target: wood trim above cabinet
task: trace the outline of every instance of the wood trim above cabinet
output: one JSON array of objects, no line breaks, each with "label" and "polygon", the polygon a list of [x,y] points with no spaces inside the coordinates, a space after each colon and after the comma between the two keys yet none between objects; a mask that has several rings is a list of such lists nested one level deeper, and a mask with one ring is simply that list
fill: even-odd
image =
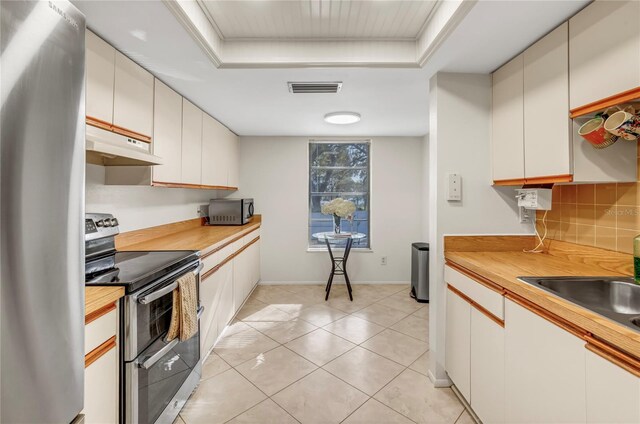
[{"label": "wood trim above cabinet", "polygon": [[486,316],[497,324],[504,328],[505,326],[505,322],[499,318],[494,315],[486,309],[457,289],[453,286],[447,283],[447,287],[450,291],[458,296],[468,303],[477,310],[481,313]]},{"label": "wood trim above cabinet", "polygon": [[116,309],[116,302],[106,305],[99,309],[90,313],[85,316],[85,325],[86,325],[94,321],[103,316]]},{"label": "wood trim above cabinet", "polygon": [[640,87],[637,87],[599,100],[570,110],[570,118],[574,118],[596,112],[609,107],[632,101],[640,99]]},{"label": "wood trim above cabinet", "polygon": [[152,138],[151,137],[113,124],[87,115],[85,121],[87,125],[89,125],[112,132],[139,140],[147,143],[151,143]]},{"label": "wood trim above cabinet", "polygon": [[586,340],[588,332],[570,322],[551,313],[530,301],[520,296],[509,291],[507,291],[504,296],[520,306],[541,317],[561,328],[579,338]]},{"label": "wood trim above cabinet", "polygon": [[446,260],[445,264],[451,268],[459,272],[473,280],[479,284],[489,289],[502,295],[506,293],[505,289],[491,281],[455,263]]},{"label": "wood trim above cabinet", "polygon": [[585,348],[614,364],[624,369],[637,377],[640,377],[640,360],[614,348],[590,335],[585,336],[587,342]]},{"label": "wood trim above cabinet", "polygon": [[[202,282],[207,279],[225,265],[245,250],[250,246],[255,243],[260,239],[260,235],[245,245],[230,255],[208,271],[200,277]],[[245,234],[239,238],[241,238],[247,235]]]},{"label": "wood trim above cabinet", "polygon": [[237,191],[239,187],[224,186],[202,185],[198,184],[176,183],[152,181],[151,185],[155,187],[176,188],[200,189],[215,190],[222,190]]},{"label": "wood trim above cabinet", "polygon": [[558,175],[535,177],[519,179],[495,180],[493,181],[493,185],[500,186],[513,186],[529,184],[541,184],[560,183],[564,183],[573,182],[573,175],[567,174],[561,174],[563,175]]},{"label": "wood trim above cabinet", "polygon": [[89,367],[93,363],[99,359],[112,349],[116,347],[116,336],[112,336],[112,337],[103,343],[87,354],[85,356],[85,368]]},{"label": "wood trim above cabinet", "polygon": [[[201,259],[204,259],[221,250],[231,244],[241,239],[255,231],[256,231],[261,227],[257,227],[246,233],[244,233],[233,238],[223,244],[201,256]],[[248,244],[250,244],[254,242],[259,238],[259,236],[254,240]]]}]

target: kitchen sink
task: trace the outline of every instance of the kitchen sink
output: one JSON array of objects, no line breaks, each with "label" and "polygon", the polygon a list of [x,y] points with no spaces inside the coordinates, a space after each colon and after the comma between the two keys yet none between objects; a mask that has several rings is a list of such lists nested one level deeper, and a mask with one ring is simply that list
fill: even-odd
[{"label": "kitchen sink", "polygon": [[636,331],[640,331],[640,285],[636,284],[633,278],[627,277],[520,277],[520,280],[530,284],[615,321]]}]

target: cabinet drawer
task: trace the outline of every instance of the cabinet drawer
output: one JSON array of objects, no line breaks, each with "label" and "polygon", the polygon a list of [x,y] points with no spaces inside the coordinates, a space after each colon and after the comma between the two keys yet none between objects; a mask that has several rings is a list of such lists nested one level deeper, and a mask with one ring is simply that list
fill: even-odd
[{"label": "cabinet drawer", "polygon": [[243,245],[247,245],[249,244],[258,237],[259,237],[259,230],[255,230],[257,231],[252,231],[252,232],[248,234],[243,237]]},{"label": "cabinet drawer", "polygon": [[117,330],[117,308],[114,307],[114,309],[85,325],[85,355],[87,354],[116,334]]},{"label": "cabinet drawer", "polygon": [[201,272],[201,275],[203,275],[216,266],[220,261],[220,252],[218,251],[202,259],[203,268]]},{"label": "cabinet drawer", "polygon": [[445,282],[454,287],[501,320],[504,320],[504,299],[503,295],[492,290],[463,274],[446,265],[445,267]]}]

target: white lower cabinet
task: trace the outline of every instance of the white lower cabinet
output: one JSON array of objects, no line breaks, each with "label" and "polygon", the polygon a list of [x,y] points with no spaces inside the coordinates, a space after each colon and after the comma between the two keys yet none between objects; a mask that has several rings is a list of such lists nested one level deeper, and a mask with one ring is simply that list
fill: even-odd
[{"label": "white lower cabinet", "polygon": [[219,335],[218,328],[218,316],[216,312],[220,306],[221,301],[222,287],[220,280],[221,274],[218,272],[214,272],[201,280],[200,285],[200,302],[204,309],[200,321],[200,332],[201,354],[203,356],[207,354],[213,347]]},{"label": "white lower cabinet", "polygon": [[248,288],[250,276],[249,271],[249,266],[248,249],[246,249],[233,259],[233,274],[234,296],[234,312],[238,311],[244,302],[245,297],[248,293]]},{"label": "white lower cabinet", "polygon": [[85,369],[85,382],[84,407],[85,423],[90,424],[94,423],[99,424],[118,423],[118,351],[115,346],[107,352]]},{"label": "white lower cabinet", "polygon": [[615,424],[640,423],[640,378],[587,349],[586,354],[586,399],[587,423],[602,423]]},{"label": "white lower cabinet", "polygon": [[585,342],[581,339],[532,312],[509,300],[505,300],[505,418],[507,423],[586,423],[585,374]]},{"label": "white lower cabinet", "polygon": [[505,398],[504,363],[504,328],[472,306],[471,311],[471,327],[470,334],[471,338],[470,373],[470,387],[471,399],[470,403],[474,411],[484,424],[496,424],[505,422],[504,402]]},{"label": "white lower cabinet", "polygon": [[234,260],[228,262],[217,271],[218,274],[221,293],[221,300],[216,312],[217,316],[217,322],[218,334],[220,335],[235,314],[233,291],[233,264]]},{"label": "white lower cabinet", "polygon": [[471,402],[470,365],[471,345],[471,305],[451,290],[447,290],[446,305],[446,320],[445,367],[448,374],[451,379],[460,392],[468,402]]}]

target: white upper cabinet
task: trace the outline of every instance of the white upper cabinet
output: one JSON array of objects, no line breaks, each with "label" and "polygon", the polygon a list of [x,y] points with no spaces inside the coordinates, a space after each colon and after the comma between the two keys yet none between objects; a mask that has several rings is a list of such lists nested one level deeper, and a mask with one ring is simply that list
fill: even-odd
[{"label": "white upper cabinet", "polygon": [[202,154],[202,184],[210,186],[228,186],[228,172],[230,159],[226,149],[226,138],[229,130],[209,115],[204,114],[203,119]]},{"label": "white upper cabinet", "polygon": [[549,34],[534,44],[524,52],[524,161],[525,178],[567,175],[571,174],[571,151],[570,120],[568,115],[569,105],[568,31],[568,23],[565,22]]},{"label": "white upper cabinet", "polygon": [[585,349],[585,342],[581,339],[532,312],[507,299],[505,305],[505,416],[505,422],[510,423],[584,423],[586,419],[585,380],[586,376]]},{"label": "white upper cabinet", "polygon": [[640,32],[637,27],[640,20],[640,4],[637,0],[619,1],[596,0],[569,20],[570,109],[573,109],[628,90],[640,87]]},{"label": "white upper cabinet", "polygon": [[154,78],[150,73],[119,52],[116,52],[115,65],[115,75],[113,109],[113,124],[122,128],[150,138],[153,132],[153,112]]},{"label": "white upper cabinet", "polygon": [[154,154],[164,159],[164,164],[153,167],[153,182],[176,183],[181,183],[182,173],[182,97],[162,82],[156,79],[154,93],[154,114],[153,141],[152,145]]},{"label": "white upper cabinet", "polygon": [[600,423],[615,424],[640,423],[640,378],[633,374],[590,351],[586,351],[586,387],[587,423]]},{"label": "white upper cabinet", "polygon": [[114,79],[115,67],[115,58],[116,50],[110,45],[90,31],[86,31],[86,115],[91,118],[95,118],[108,124],[113,124]]},{"label": "white upper cabinet", "polygon": [[524,116],[523,109],[523,55],[519,55],[493,73],[492,108],[492,155],[493,177],[494,181],[520,179],[524,178],[524,145],[523,120]]},{"label": "white upper cabinet", "polygon": [[202,142],[202,134],[203,114],[201,110],[183,97],[182,130],[182,174],[181,183],[198,185],[202,185],[201,172]]},{"label": "white upper cabinet", "polygon": [[229,145],[229,154],[228,158],[229,162],[228,181],[228,186],[237,188],[239,185],[239,144],[238,137],[234,134],[229,131],[227,138]]}]

